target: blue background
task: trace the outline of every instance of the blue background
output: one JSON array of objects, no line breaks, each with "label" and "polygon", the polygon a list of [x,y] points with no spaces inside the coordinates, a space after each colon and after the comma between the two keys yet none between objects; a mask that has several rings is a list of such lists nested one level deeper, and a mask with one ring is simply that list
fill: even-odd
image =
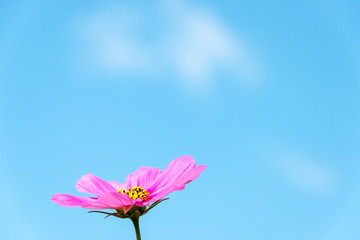
[{"label": "blue background", "polygon": [[81,176],[90,172],[106,180],[124,181],[126,175],[141,166],[152,166],[164,169],[171,160],[182,155],[192,155],[197,162],[208,166],[201,176],[182,191],[171,193],[170,198],[141,219],[142,239],[170,239],[323,240],[360,240],[359,84],[360,48],[360,5],[358,1],[262,1],[0,1],[0,184],[1,194],[0,235],[2,239],[135,239],[131,221],[112,218],[104,220],[101,214],[88,214],[86,209],[61,207],[49,201],[53,193],[64,193],[87,196],[75,191],[75,183]]}]

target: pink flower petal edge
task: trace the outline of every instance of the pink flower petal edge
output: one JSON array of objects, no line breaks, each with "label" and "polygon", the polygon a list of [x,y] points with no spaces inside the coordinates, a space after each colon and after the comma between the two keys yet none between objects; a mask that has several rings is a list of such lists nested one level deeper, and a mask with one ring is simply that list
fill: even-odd
[{"label": "pink flower petal edge", "polygon": [[[201,165],[196,166],[195,160],[190,156],[182,156],[174,160],[168,165],[164,171],[157,168],[145,167],[141,167],[132,174],[128,174],[123,184],[115,181],[106,181],[90,173],[81,177],[76,184],[76,189],[81,192],[92,194],[98,197],[79,197],[66,194],[54,194],[51,200],[58,205],[66,207],[79,207],[91,209],[115,209],[122,208],[126,212],[135,205],[141,206],[145,206],[152,202],[154,202],[163,198],[172,192],[184,189],[186,184],[196,179],[207,166]],[[129,189],[127,188],[140,187],[148,191],[148,196],[143,199],[135,199],[124,193],[118,193],[118,189]]]},{"label": "pink flower petal edge", "polygon": [[90,173],[82,176],[77,182],[75,186],[78,191],[81,192],[92,194],[99,196],[102,196],[104,193],[109,192],[113,192],[117,190],[113,185],[106,181]]}]

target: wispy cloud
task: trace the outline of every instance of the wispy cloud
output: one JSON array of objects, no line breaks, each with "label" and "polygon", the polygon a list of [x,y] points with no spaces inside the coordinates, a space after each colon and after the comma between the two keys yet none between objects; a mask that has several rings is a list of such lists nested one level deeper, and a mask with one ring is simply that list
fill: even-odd
[{"label": "wispy cloud", "polygon": [[310,158],[299,155],[289,155],[284,158],[280,160],[280,169],[284,175],[291,183],[300,188],[306,191],[313,193],[317,193],[321,194],[328,193],[332,192],[337,184],[337,175],[330,167],[315,161]]},{"label": "wispy cloud", "polygon": [[168,52],[172,60],[177,72],[186,83],[193,87],[202,87],[208,84],[215,74],[222,70],[227,71],[231,75],[238,80],[246,81],[255,79],[255,65],[248,52],[248,48],[240,39],[235,32],[229,29],[224,22],[215,15],[210,12],[200,8],[191,7],[178,2],[172,4],[168,4],[165,11],[167,15],[172,17],[174,28],[171,34],[168,42],[170,47]]},{"label": "wispy cloud", "polygon": [[78,25],[79,29],[77,31],[81,33],[81,41],[85,43],[81,62],[85,62],[87,67],[100,72],[120,75],[126,73],[144,76],[155,74],[171,79],[177,79],[192,89],[204,89],[215,79],[217,74],[225,72],[227,77],[246,84],[256,82],[259,78],[260,66],[248,47],[240,38],[237,33],[231,30],[222,19],[210,11],[203,8],[193,6],[183,1],[160,1],[149,5],[150,10],[137,6],[117,6],[103,11],[97,10],[82,19]]},{"label": "wispy cloud", "polygon": [[339,175],[335,168],[322,159],[318,159],[312,156],[307,155],[301,151],[295,151],[291,148],[283,146],[284,147],[274,147],[270,153],[270,158],[276,168],[276,171],[283,180],[291,186],[309,194],[321,196],[331,194],[335,192],[339,185],[340,181]]},{"label": "wispy cloud", "polygon": [[139,26],[140,16],[134,11],[127,11],[121,8],[116,8],[102,12],[98,12],[86,18],[86,20],[80,25],[80,34],[85,43],[82,59],[88,67],[95,67],[95,70],[104,71],[110,73],[120,74],[124,71],[137,71],[146,72],[146,67],[151,63],[149,60],[150,54],[145,46],[139,42],[139,39],[135,36],[137,27]]}]

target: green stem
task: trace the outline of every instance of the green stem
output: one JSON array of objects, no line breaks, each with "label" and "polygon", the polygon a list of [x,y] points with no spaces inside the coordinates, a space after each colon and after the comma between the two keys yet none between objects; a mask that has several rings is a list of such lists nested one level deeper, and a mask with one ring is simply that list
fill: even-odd
[{"label": "green stem", "polygon": [[141,240],[140,230],[139,225],[139,217],[135,217],[137,218],[131,218],[131,220],[133,223],[135,230],[136,234],[136,238],[137,240]]}]

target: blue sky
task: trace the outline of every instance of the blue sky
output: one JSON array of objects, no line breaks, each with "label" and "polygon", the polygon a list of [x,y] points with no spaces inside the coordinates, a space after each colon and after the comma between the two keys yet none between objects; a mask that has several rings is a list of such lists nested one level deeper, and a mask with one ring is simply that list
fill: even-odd
[{"label": "blue sky", "polygon": [[53,193],[83,194],[75,192],[75,183],[81,176],[90,172],[105,179],[122,181],[140,166],[166,167],[171,160],[182,155],[192,155],[197,162],[208,166],[201,176],[182,191],[171,194],[170,198],[140,220],[143,239],[158,239],[335,240],[356,240],[360,238],[359,122],[360,30],[359,3],[355,1],[146,1],[10,1],[0,3],[0,178],[1,199],[0,234],[2,239],[131,239],[135,238],[130,220],[104,219],[102,215],[88,214],[86,209],[60,207],[49,201]]}]

